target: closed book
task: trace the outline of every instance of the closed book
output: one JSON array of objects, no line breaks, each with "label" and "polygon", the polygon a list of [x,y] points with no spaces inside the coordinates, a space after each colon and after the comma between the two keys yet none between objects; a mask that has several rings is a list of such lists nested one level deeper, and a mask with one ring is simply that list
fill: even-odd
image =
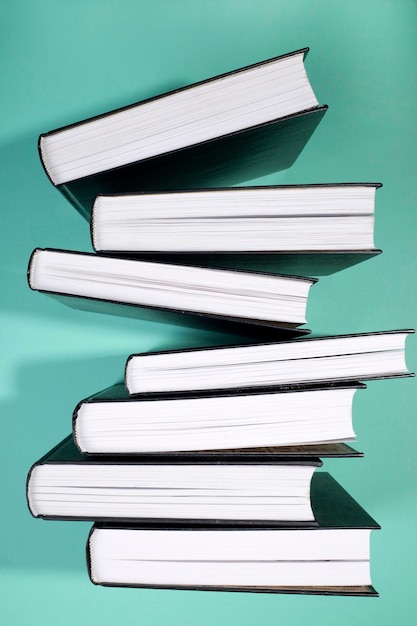
[{"label": "closed book", "polygon": [[98,196],[94,202],[91,219],[91,236],[95,252],[129,255],[134,254],[143,258],[171,261],[188,264],[226,265],[293,273],[288,263],[295,263],[299,273],[315,274],[330,273],[379,254],[374,244],[374,224],[375,190],[382,185],[376,183],[328,184],[206,189]]},{"label": "closed book", "polygon": [[192,520],[196,523],[218,524],[221,519],[226,524],[282,524],[312,526],[316,524],[311,506],[310,487],[314,470],[322,464],[319,459],[310,455],[288,457],[275,450],[255,459],[241,450],[225,455],[194,455],[191,459],[180,455],[104,456],[82,455],[74,444],[72,437],[68,437],[33,465],[28,475],[27,494],[29,509],[34,516],[49,519],[82,520],[126,520],[180,523],[184,520]]},{"label": "closed book", "polygon": [[305,316],[309,289],[316,279],[254,272],[158,263],[60,250],[36,249],[30,259],[28,273],[29,284],[32,289],[49,293],[71,306],[82,309],[123,315],[165,322],[227,330],[241,334],[249,331],[279,335],[306,334],[308,330],[297,328],[306,322]]},{"label": "closed book", "polygon": [[111,387],[80,402],[74,411],[73,420],[74,439],[81,452],[92,454],[122,454],[169,453],[215,450],[271,447],[279,454],[281,446],[302,446],[328,444],[354,439],[355,435],[352,424],[352,412],[353,400],[357,389],[366,387],[358,382],[345,384],[302,386],[282,389],[264,388],[193,394],[176,394],[169,397],[151,396],[129,397],[121,384]]},{"label": "closed book", "polygon": [[144,353],[130,356],[126,362],[125,381],[129,394],[188,392],[207,390],[294,385],[336,381],[365,380],[411,376],[405,360],[405,343],[408,335],[415,332],[411,329],[308,338],[281,342],[199,348]]},{"label": "closed book", "polygon": [[52,182],[84,216],[88,218],[94,198],[101,193],[117,193],[166,188],[181,188],[230,185],[290,167],[301,151],[327,110],[327,106],[319,106],[304,67],[307,48],[252,65],[86,120],[43,134],[39,138],[40,157],[46,172]]},{"label": "closed book", "polygon": [[370,535],[372,530],[380,528],[376,521],[326,472],[317,472],[313,477],[311,490],[313,507],[317,524],[314,528],[286,527],[262,528],[258,526],[226,527],[220,524],[215,527],[204,527],[189,523],[179,527],[142,524],[94,524],[87,545],[87,559],[90,577],[93,583],[100,585],[268,593],[284,593],[373,596],[378,595],[372,585],[370,571]]}]

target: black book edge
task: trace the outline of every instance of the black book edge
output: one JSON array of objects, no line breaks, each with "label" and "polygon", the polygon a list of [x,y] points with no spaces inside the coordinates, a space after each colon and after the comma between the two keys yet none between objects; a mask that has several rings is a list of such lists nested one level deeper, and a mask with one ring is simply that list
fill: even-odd
[{"label": "black book edge", "polygon": [[117,402],[136,403],[144,401],[157,401],[162,398],[165,400],[185,400],[237,396],[266,395],[328,390],[335,389],[365,389],[367,385],[356,380],[349,381],[314,381],[310,383],[301,383],[285,385],[276,385],[217,389],[213,390],[195,391],[184,391],[161,393],[145,393],[135,396],[128,393],[122,381],[99,391],[81,400],[77,405],[74,414],[77,412],[81,404],[99,402]]},{"label": "black book edge", "polygon": [[272,337],[278,339],[305,335],[311,333],[310,329],[287,326],[281,324],[248,318],[229,317],[205,313],[140,305],[134,305],[84,296],[75,296],[67,294],[62,294],[39,290],[60,302],[75,309],[83,311],[138,319],[142,321],[173,324],[193,328],[209,330],[247,337]]},{"label": "black book edge", "polygon": [[151,195],[159,195],[185,193],[195,194],[209,192],[219,192],[228,191],[232,192],[237,191],[271,189],[323,188],[334,187],[372,187],[379,188],[383,187],[383,183],[377,182],[359,182],[315,183],[285,184],[257,185],[240,185],[237,187],[231,187],[223,186],[207,188],[205,187],[189,189],[189,188],[180,189],[152,190],[148,191],[142,190],[135,193],[128,192],[100,194],[96,197],[110,197]]},{"label": "black book edge", "polygon": [[[304,445],[300,446],[267,446],[255,448],[244,448],[194,451],[147,452],[126,454],[122,453],[112,453],[112,457],[125,458],[133,458],[146,462],[151,459],[155,464],[163,462],[177,464],[197,464],[214,463],[219,464],[236,463],[240,459],[239,463],[252,464],[269,464],[279,457],[284,461],[296,460],[299,465],[302,459],[325,458],[364,458],[364,453],[356,450],[345,442]],[[108,453],[97,453],[81,452],[76,439],[75,444],[82,454],[89,458],[100,459],[108,457]]]},{"label": "black book edge", "polygon": [[133,353],[128,356],[127,363],[132,359],[138,357],[145,357],[148,355],[159,355],[180,353],[187,352],[194,352],[219,350],[234,348],[245,348],[259,346],[267,346],[273,343],[282,344],[321,341],[337,339],[354,338],[364,337],[372,335],[401,334],[415,334],[415,329],[394,329],[382,331],[374,331],[359,333],[350,333],[337,335],[315,336],[299,339],[296,342],[292,341],[268,342],[259,342],[247,344],[232,344],[216,346],[203,346],[178,349],[157,350],[139,353]]},{"label": "black book edge", "polygon": [[[214,389],[194,389],[191,391],[151,391],[136,393],[130,393],[125,387],[127,398],[133,401],[150,400],[190,400],[194,398],[216,398],[230,396],[240,396],[263,395],[278,393],[291,393],[305,391],[325,391],[329,389],[366,389],[366,384],[356,378],[345,378],[342,380],[317,380],[309,382],[294,383],[290,383],[283,385],[264,385],[241,387],[222,387]],[[411,374],[397,374],[396,378],[407,378]]]},{"label": "black book edge", "polygon": [[[177,464],[219,465],[254,464],[249,455],[247,455],[244,449],[237,451],[232,451],[225,460],[217,458],[217,451],[200,463],[200,454],[195,454],[194,462],[187,458],[181,459],[182,455],[167,453],[156,455],[152,453],[145,453],[139,456],[126,454],[121,455],[113,454],[100,455],[84,454],[80,452],[70,434],[34,463],[30,469],[29,476],[36,466],[47,464],[52,465],[78,464],[87,465],[140,465],[145,464],[154,465]],[[262,463],[266,465],[298,465],[321,467],[323,462],[316,456],[301,454],[292,457],[278,452],[274,454],[268,454]]]},{"label": "black book edge", "polygon": [[[233,393],[243,392],[250,392],[255,391],[261,387],[232,387],[218,388],[206,390],[181,391],[141,392],[128,392],[132,399],[155,399],[153,398],[167,399],[176,395],[183,397],[191,397],[193,393],[210,394],[216,397],[226,391]],[[394,379],[411,378],[415,377],[415,372],[406,372],[399,374],[372,375],[360,377],[360,382],[366,383],[378,380],[387,380]],[[309,383],[302,383],[311,385],[318,384],[331,386],[340,383],[345,385],[358,382],[358,376],[354,377],[346,377],[342,379],[321,379],[320,381]],[[290,391],[294,390],[294,385],[289,383],[278,386],[263,387],[263,389],[270,389],[281,392]]]},{"label": "black book edge", "polygon": [[[295,324],[262,320],[180,309],[122,302],[108,299],[36,289],[31,285],[31,270],[35,254],[39,251],[48,251],[68,254],[88,256],[98,256],[93,253],[79,252],[48,248],[36,248],[32,253],[28,263],[27,278],[29,286],[32,290],[47,294],[67,305],[77,309],[123,316],[141,318],[145,320],[173,323],[201,328],[202,325],[217,330],[225,330],[233,334],[256,335],[269,335],[276,332],[278,336],[291,336],[309,334],[310,330],[306,328],[300,328]],[[203,269],[209,269],[215,271],[226,271],[275,276],[266,272],[260,272],[247,270],[211,268],[199,266]],[[279,277],[309,282],[313,285],[318,279],[297,276],[281,275]],[[135,261],[138,259],[129,259]]]},{"label": "black book edge", "polygon": [[[96,255],[120,258],[129,258],[133,260],[153,261],[162,263],[188,265],[194,267],[210,267],[210,261],[216,262],[216,258],[224,256],[227,260],[240,261],[245,260],[245,257],[252,258],[295,256],[344,256],[361,257],[365,256],[370,257],[377,256],[382,254],[382,249],[340,250],[332,250],[328,249],[314,250],[305,249],[301,250],[258,250],[226,251],[220,250],[200,251],[196,250],[192,251],[168,252],[162,250],[156,251],[139,251],[97,250],[94,248]],[[225,270],[238,269],[241,271],[261,271],[259,270],[245,270],[241,268],[222,267],[217,265],[212,268]],[[265,271],[262,273],[270,273]]]},{"label": "black book edge", "polygon": [[255,270],[269,272],[275,274],[309,274],[316,277],[328,276],[377,257],[382,253],[382,249],[342,250],[322,250],[283,251],[275,250],[266,252],[261,250],[255,251],[227,252],[229,251],[179,252],[152,251],[148,252],[128,252],[109,250],[102,251],[96,250],[97,255],[104,254],[121,258],[128,255],[144,261],[174,262],[185,266],[208,265],[212,267],[221,267],[225,269],[239,268],[245,270]]},{"label": "black book edge", "polygon": [[[92,580],[91,575],[91,569],[88,570],[90,580],[94,585],[106,587],[123,588],[154,589],[184,591],[232,592],[249,593],[300,595],[335,596],[359,597],[379,597],[379,594],[372,585],[367,586],[323,587],[318,586],[314,587],[233,587],[227,586],[223,587],[207,586],[188,586],[148,585],[130,584],[103,582],[98,583]],[[88,559],[87,560],[87,567],[90,567]]]},{"label": "black book edge", "polygon": [[[243,587],[223,586],[184,586],[162,585],[128,585],[121,583],[97,582],[92,579],[92,575],[90,541],[95,528],[134,529],[145,529],[160,530],[169,529],[188,530],[192,532],[198,532],[201,528],[189,523],[178,528],[167,525],[163,527],[156,527],[146,523],[142,524],[100,523],[96,522],[90,530],[87,541],[86,550],[86,557],[88,572],[91,582],[96,585],[116,587],[130,587],[164,589],[245,592],[258,593],[272,593],[318,595],[361,596],[378,597],[378,593],[372,585],[356,586],[340,586],[336,587],[326,586],[304,587],[273,587],[247,586]],[[317,509],[318,502],[314,503],[314,495],[313,490],[317,488],[317,482],[322,482],[322,494],[324,494],[324,503],[319,510],[319,515],[324,516],[325,524],[321,527],[330,528],[362,528],[377,529],[381,527],[327,472],[321,472],[313,476],[312,490],[313,510]],[[239,532],[239,530],[250,530],[254,532],[263,528],[249,526],[236,528],[226,527],[220,525],[206,528],[210,530],[225,530]],[[332,526],[335,519],[340,514],[345,522]],[[318,527],[311,529],[315,532],[320,532],[322,520],[318,519]],[[346,525],[346,512],[349,521],[351,525]],[[352,518],[356,518],[356,524],[352,525]],[[330,508],[326,517],[326,507]],[[277,525],[276,530],[283,529]],[[290,528],[296,532],[297,528]]]},{"label": "black book edge", "polygon": [[[84,206],[77,196],[72,192],[71,188],[66,185],[61,185],[56,187],[63,195],[68,201],[69,203],[73,205],[75,209],[79,212],[82,217],[88,221],[90,220],[90,212],[87,206]],[[42,157],[41,158],[42,166],[49,179],[51,183],[55,186],[47,171],[46,167],[44,164]],[[40,147],[39,152],[40,154]]]}]

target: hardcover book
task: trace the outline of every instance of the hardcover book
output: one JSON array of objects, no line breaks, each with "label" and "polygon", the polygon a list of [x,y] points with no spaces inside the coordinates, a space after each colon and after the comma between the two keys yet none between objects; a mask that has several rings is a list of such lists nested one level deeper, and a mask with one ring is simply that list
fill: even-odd
[{"label": "hardcover book", "polygon": [[89,216],[94,197],[102,193],[120,193],[154,189],[202,187],[234,184],[290,167],[301,151],[327,110],[327,106],[319,106],[304,67],[307,48],[227,73],[42,135],[39,139],[40,157],[46,172],[52,182],[85,217]]},{"label": "hardcover book", "polygon": [[201,348],[144,353],[130,356],[126,362],[125,381],[129,394],[186,392],[208,390],[291,385],[323,382],[355,380],[367,380],[405,376],[412,376],[405,361],[405,338],[415,330],[408,329],[312,338],[281,342]]},{"label": "hardcover book", "polygon": [[289,261],[297,263],[298,271],[304,260],[302,273],[315,275],[315,270],[322,274],[325,267],[329,273],[381,253],[374,247],[374,217],[375,191],[381,184],[358,183],[354,184],[336,184],[227,188],[100,196],[94,202],[91,219],[91,232],[93,247],[98,253],[134,254],[144,258],[174,261],[187,264],[200,263],[244,267],[288,272]]},{"label": "hardcover book", "polygon": [[310,488],[313,472],[322,462],[313,456],[288,457],[278,452],[271,452],[255,460],[241,450],[222,457],[216,455],[188,458],[179,455],[147,456],[136,457],[107,455],[98,457],[82,455],[75,446],[72,437],[68,437],[33,465],[28,476],[27,495],[29,509],[34,516],[49,519],[84,520],[147,520],[178,523],[185,519],[201,523],[218,524],[220,520],[228,524],[255,523],[265,525],[281,523],[312,526],[316,523],[311,506]]},{"label": "hardcover book", "polygon": [[309,290],[317,279],[244,271],[235,271],[157,263],[77,252],[35,249],[30,259],[28,273],[29,284],[32,289],[49,293],[71,306],[82,309],[106,312],[166,322],[228,329],[232,332],[250,332],[251,327],[256,331],[280,334],[306,334],[308,330],[296,328],[306,322],[305,315]]},{"label": "hardcover book", "polygon": [[317,526],[313,528],[288,527],[262,528],[258,526],[238,527],[202,527],[191,523],[178,527],[143,524],[95,524],[90,534],[87,547],[87,558],[90,577],[93,583],[100,585],[270,593],[285,593],[378,596],[372,585],[370,571],[370,533],[380,525],[327,473],[317,472],[312,480],[312,500]]},{"label": "hardcover book", "polygon": [[321,385],[279,389],[270,388],[199,394],[177,394],[170,397],[149,396],[129,397],[121,384],[111,387],[79,403],[74,412],[73,421],[74,439],[81,452],[93,454],[128,454],[212,450],[272,447],[279,452],[279,446],[331,444],[353,439],[355,435],[352,424],[352,404],[357,389],[366,387],[358,383],[348,383],[337,385]]}]

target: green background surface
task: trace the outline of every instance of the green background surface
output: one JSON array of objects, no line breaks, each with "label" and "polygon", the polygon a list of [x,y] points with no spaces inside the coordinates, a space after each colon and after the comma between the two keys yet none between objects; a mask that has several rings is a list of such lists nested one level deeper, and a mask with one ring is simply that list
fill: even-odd
[{"label": "green background surface", "polygon": [[[2,185],[1,340],[2,353],[0,381],[2,472],[0,619],[2,624],[124,624],[225,624],[244,626],[255,623],[310,624],[414,624],[416,611],[416,379],[374,381],[355,398],[354,417],[358,448],[365,452],[365,459],[325,461],[325,466],[384,527],[372,536],[372,576],[380,599],[310,597],[99,588],[89,582],[85,565],[85,544],[90,524],[33,520],[25,502],[25,477],[32,463],[69,432],[73,407],[82,398],[120,379],[126,358],[131,352],[225,342],[227,337],[173,327],[78,312],[28,290],[25,271],[31,251],[37,246],[90,250],[88,225],[49,183],[38,160],[37,134],[177,87],[309,45],[307,69],[319,101],[331,107],[321,125],[291,170],[260,179],[255,183],[295,183],[381,181],[385,186],[377,192],[376,243],[384,255],[321,281],[311,291],[307,324],[317,335],[416,327],[416,260],[417,220],[415,185],[417,84],[415,80],[417,3],[411,0],[363,0],[359,2],[280,0],[188,0],[60,0],[17,0],[1,4],[1,91],[2,113],[0,153]],[[417,369],[415,337],[408,338],[408,367]]]}]

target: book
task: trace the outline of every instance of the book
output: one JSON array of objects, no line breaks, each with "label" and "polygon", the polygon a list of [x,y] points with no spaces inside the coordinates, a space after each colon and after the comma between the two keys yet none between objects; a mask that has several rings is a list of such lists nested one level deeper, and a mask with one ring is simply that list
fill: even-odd
[{"label": "book", "polygon": [[[204,262],[233,263],[249,262],[253,258],[261,263],[275,264],[275,272],[283,260],[279,257],[290,253],[310,257],[321,255],[345,257],[345,264],[353,264],[379,254],[374,245],[374,210],[376,189],[382,185],[375,183],[329,184],[208,189],[99,196],[94,201],[91,219],[91,236],[94,249],[98,252],[121,254],[138,254],[143,257],[176,259],[178,253],[182,262],[196,262],[204,254]],[[329,265],[331,271],[336,265],[334,260],[327,258],[321,263]],[[306,273],[311,273],[309,265],[305,264]]]},{"label": "book", "polygon": [[316,523],[311,506],[310,488],[313,472],[322,464],[319,459],[311,456],[287,457],[279,453],[269,453],[264,459],[258,458],[255,462],[242,451],[231,455],[225,460],[213,456],[202,460],[197,455],[192,459],[167,455],[156,457],[103,456],[97,457],[81,455],[70,435],[32,466],[27,479],[27,501],[32,515],[46,519],[79,520],[144,520],[177,523],[185,519],[192,520],[196,523],[228,523],[236,525],[244,522],[261,524],[281,523],[312,526]]},{"label": "book", "polygon": [[380,526],[327,472],[317,472],[312,479],[312,503],[318,525],[311,529],[288,527],[263,528],[259,527],[201,527],[190,523],[179,528],[170,526],[154,526],[147,524],[94,524],[87,545],[87,558],[90,580],[99,585],[251,592],[378,596],[372,585],[370,570],[370,533]]},{"label": "book", "polygon": [[116,193],[165,188],[186,188],[198,186],[231,185],[290,167],[301,151],[327,110],[327,106],[319,106],[306,73],[304,61],[308,48],[299,50],[205,80],[126,107],[43,134],[39,137],[39,150],[42,163],[50,180],[85,217],[89,216],[93,200],[99,193]]},{"label": "book", "polygon": [[269,447],[330,443],[349,440],[355,437],[352,422],[352,403],[357,389],[366,387],[358,383],[350,383],[343,385],[327,385],[283,389],[263,388],[211,394],[177,394],[170,397],[129,397],[121,384],[107,389],[79,403],[74,411],[73,420],[74,439],[81,452],[92,454],[133,454],[151,452],[167,452]]},{"label": "book", "polygon": [[280,342],[174,350],[130,355],[126,363],[125,381],[129,394],[187,392],[192,391],[290,385],[328,381],[367,380],[411,376],[405,361],[405,344],[407,336],[415,330],[409,329],[312,338]]},{"label": "book", "polygon": [[[27,272],[30,288],[54,295],[70,306],[83,309],[114,313],[165,322],[220,328],[224,327],[233,332],[247,332],[248,325],[266,332],[297,334],[297,327],[306,322],[305,315],[309,290],[317,279],[234,270],[224,270],[202,267],[192,267],[102,256],[88,253],[46,249],[36,249],[32,254]],[[300,328],[301,335],[310,331]]]}]

